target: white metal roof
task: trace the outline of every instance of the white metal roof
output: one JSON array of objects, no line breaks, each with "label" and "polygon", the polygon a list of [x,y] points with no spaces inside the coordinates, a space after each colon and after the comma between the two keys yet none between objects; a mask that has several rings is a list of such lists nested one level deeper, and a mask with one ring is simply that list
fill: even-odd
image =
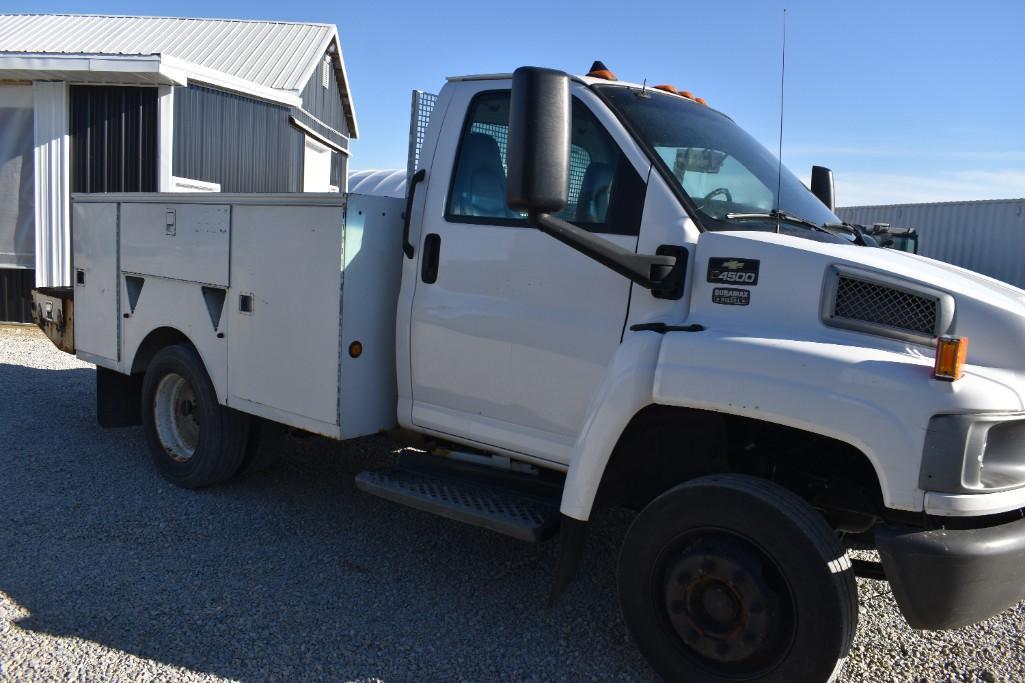
[{"label": "white metal roof", "polygon": [[[101,56],[135,57],[157,55],[167,59],[169,66],[197,80],[230,87],[234,84],[251,86],[248,91],[261,96],[293,103],[327,51],[331,52],[340,79],[352,136],[356,138],[356,124],[336,27],[329,24],[223,19],[87,15],[0,14],[0,53],[13,68],[31,68],[30,57],[40,58],[62,56],[70,59]],[[68,60],[56,64],[72,64]]]}]

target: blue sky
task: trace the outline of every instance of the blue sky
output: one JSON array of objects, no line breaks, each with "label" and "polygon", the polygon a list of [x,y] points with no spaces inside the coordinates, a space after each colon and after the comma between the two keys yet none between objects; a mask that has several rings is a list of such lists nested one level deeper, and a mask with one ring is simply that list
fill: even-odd
[{"label": "blue sky", "polygon": [[1025,196],[1025,51],[1020,34],[1025,23],[1025,2],[727,2],[557,1],[407,3],[394,0],[284,3],[279,1],[71,2],[2,0],[0,9],[17,12],[71,12],[230,17],[329,22],[338,25],[362,135],[353,145],[353,169],[405,167],[409,93],[414,88],[437,92],[447,75],[507,71],[524,64],[551,66],[579,73],[599,58],[626,80],[676,84],[708,99],[774,151],[777,146],[781,11],[789,8],[784,163],[805,179],[813,162],[834,168],[840,205]]}]

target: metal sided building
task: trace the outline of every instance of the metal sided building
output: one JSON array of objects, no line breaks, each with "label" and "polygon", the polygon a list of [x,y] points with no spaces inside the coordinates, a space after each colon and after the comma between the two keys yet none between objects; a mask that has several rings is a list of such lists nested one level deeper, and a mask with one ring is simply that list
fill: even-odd
[{"label": "metal sided building", "polygon": [[887,223],[894,228],[915,228],[919,234],[919,253],[990,276],[1021,288],[1025,288],[1025,198],[975,201],[844,207],[837,210],[838,215],[847,222],[868,226],[878,223]]},{"label": "metal sided building", "polygon": [[349,143],[358,132],[337,30],[333,25],[263,21],[84,15],[0,15],[0,321],[30,321],[30,288],[70,286],[70,194],[77,192],[189,191],[264,192],[346,191]]}]

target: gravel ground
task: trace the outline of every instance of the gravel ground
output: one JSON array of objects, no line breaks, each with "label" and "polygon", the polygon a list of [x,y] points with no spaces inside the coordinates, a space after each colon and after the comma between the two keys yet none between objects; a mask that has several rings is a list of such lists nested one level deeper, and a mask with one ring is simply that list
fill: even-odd
[{"label": "gravel ground", "polygon": [[[139,429],[101,430],[94,421],[92,366],[60,352],[31,327],[0,328],[0,679],[23,681],[96,680],[274,681],[569,680],[653,680],[653,675],[628,640],[615,599],[614,572],[618,543],[631,519],[627,513],[608,513],[596,519],[582,570],[556,609],[543,607],[557,549],[555,544],[530,545],[394,505],[356,491],[352,479],[363,468],[386,465],[394,456],[386,439],[374,438],[341,444],[316,437],[288,439],[282,461],[269,470],[208,491],[190,492],[165,484],[149,465]],[[904,624],[884,583],[859,580],[861,608],[858,636],[843,675],[843,681],[1025,681],[1025,604],[977,626],[950,632],[914,632]]]}]

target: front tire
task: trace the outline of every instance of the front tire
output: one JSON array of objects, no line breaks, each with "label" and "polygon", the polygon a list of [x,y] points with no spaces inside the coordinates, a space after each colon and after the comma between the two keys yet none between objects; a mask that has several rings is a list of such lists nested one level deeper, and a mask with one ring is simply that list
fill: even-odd
[{"label": "front tire", "polygon": [[712,683],[736,681],[809,682],[832,681],[839,672],[853,640],[857,622],[857,589],[850,561],[831,528],[817,512],[795,494],[771,482],[743,475],[712,475],[681,484],[658,497],[639,514],[626,534],[619,562],[619,595],[624,618],[635,643],[658,674],[670,681]]},{"label": "front tire", "polygon": [[165,479],[176,485],[187,488],[201,488],[226,481],[238,472],[244,461],[249,430],[249,416],[219,404],[212,384],[196,351],[186,344],[168,346],[156,354],[149,365],[143,380],[141,413],[144,432],[155,467]]}]

